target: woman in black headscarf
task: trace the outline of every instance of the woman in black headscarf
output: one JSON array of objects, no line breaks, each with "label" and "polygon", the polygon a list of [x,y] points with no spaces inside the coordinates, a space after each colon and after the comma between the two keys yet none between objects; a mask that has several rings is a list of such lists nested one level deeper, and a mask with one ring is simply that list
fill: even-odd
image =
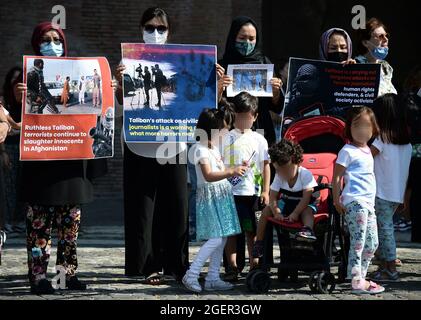
[{"label": "woman in black headscarf", "polygon": [[[271,62],[262,52],[260,46],[260,38],[257,26],[254,20],[248,17],[243,16],[239,16],[232,21],[226,44],[225,52],[222,59],[217,66],[218,75],[220,80],[218,86],[219,100],[223,96],[225,88],[233,83],[233,79],[225,74],[228,65],[239,64],[271,64]],[[264,135],[268,142],[269,146],[277,141],[274,128],[269,111],[271,110],[277,113],[282,112],[283,102],[283,97],[281,93],[282,80],[274,77],[270,82],[273,88],[273,98],[259,98],[259,105],[258,116],[255,129],[264,129]]]},{"label": "woman in black headscarf", "polygon": [[[249,17],[240,16],[233,20],[229,33],[223,58],[217,65],[217,71],[219,79],[218,84],[218,89],[219,99],[221,100],[226,87],[233,83],[233,79],[225,74],[228,65],[245,64],[271,64],[271,62],[262,52],[260,48],[260,39],[256,23]],[[259,97],[258,116],[254,128],[264,130],[264,135],[270,146],[276,142],[276,136],[274,127],[270,112],[270,110],[281,114],[283,105],[283,96],[281,92],[282,83],[281,79],[275,78],[270,80],[273,91],[273,98]],[[245,267],[245,243],[244,233],[235,237],[235,239],[229,239],[227,244],[225,265],[227,273],[225,279],[228,281],[235,281],[239,273]],[[231,99],[226,99],[231,103]]]}]

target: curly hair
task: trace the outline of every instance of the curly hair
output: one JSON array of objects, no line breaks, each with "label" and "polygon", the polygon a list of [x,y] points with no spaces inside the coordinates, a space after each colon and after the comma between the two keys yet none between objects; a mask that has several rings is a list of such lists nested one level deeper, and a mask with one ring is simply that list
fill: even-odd
[{"label": "curly hair", "polygon": [[282,141],[274,145],[269,149],[269,153],[272,163],[276,163],[281,166],[287,164],[291,162],[298,165],[303,162],[303,155],[304,151],[300,145],[284,138]]}]

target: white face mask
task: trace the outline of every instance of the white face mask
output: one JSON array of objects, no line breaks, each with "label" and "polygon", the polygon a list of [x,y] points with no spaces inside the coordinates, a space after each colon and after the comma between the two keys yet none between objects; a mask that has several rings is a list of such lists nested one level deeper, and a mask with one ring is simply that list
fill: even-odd
[{"label": "white face mask", "polygon": [[143,31],[143,39],[146,44],[165,44],[167,41],[168,35],[168,31],[165,31],[165,32],[161,34],[156,30],[155,29],[153,33],[149,33],[145,31]]}]

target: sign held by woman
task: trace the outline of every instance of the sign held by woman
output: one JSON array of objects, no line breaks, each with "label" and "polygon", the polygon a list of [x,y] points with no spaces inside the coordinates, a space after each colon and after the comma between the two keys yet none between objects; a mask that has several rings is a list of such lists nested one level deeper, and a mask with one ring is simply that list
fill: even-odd
[{"label": "sign held by woman", "polygon": [[23,60],[24,74],[24,81],[27,86],[27,92],[24,96],[22,110],[22,131],[20,145],[21,160],[67,160],[105,158],[113,156],[114,134],[114,100],[112,87],[102,83],[111,83],[111,73],[107,59],[102,57],[96,58],[62,58],[39,56],[24,56]]}]

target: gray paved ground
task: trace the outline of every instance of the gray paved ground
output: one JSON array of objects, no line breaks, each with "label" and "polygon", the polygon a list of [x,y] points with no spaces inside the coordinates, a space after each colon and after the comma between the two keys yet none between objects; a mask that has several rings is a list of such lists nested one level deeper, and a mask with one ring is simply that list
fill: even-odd
[{"label": "gray paved ground", "polygon": [[[307,279],[306,275],[301,275],[298,283],[286,283],[281,285],[273,274],[272,288],[267,295],[257,295],[249,293],[243,281],[239,282],[233,291],[222,293],[197,295],[186,292],[181,285],[170,279],[167,284],[159,287],[148,286],[141,284],[141,279],[125,278],[124,273],[124,247],[122,227],[91,227],[87,226],[81,234],[79,242],[79,277],[89,285],[88,290],[84,292],[75,292],[71,293],[64,291],[48,296],[34,296],[29,293],[26,277],[26,255],[23,238],[13,238],[9,240],[3,254],[3,263],[0,267],[0,300],[9,299],[45,299],[49,300],[62,299],[116,299],[165,300],[170,299],[221,300],[273,300],[339,300],[348,299],[355,300],[359,299],[378,300],[421,300],[421,246],[417,246],[407,243],[408,234],[399,234],[400,241],[398,253],[404,264],[400,269],[402,282],[387,285],[387,292],[381,295],[368,297],[351,296],[348,285],[341,285],[330,295],[312,294],[307,286]],[[190,260],[199,249],[197,244],[192,244]],[[55,248],[52,252],[51,262],[55,261]],[[276,248],[274,252],[275,259],[279,256],[279,252]],[[53,262],[49,267],[53,268]]]}]

